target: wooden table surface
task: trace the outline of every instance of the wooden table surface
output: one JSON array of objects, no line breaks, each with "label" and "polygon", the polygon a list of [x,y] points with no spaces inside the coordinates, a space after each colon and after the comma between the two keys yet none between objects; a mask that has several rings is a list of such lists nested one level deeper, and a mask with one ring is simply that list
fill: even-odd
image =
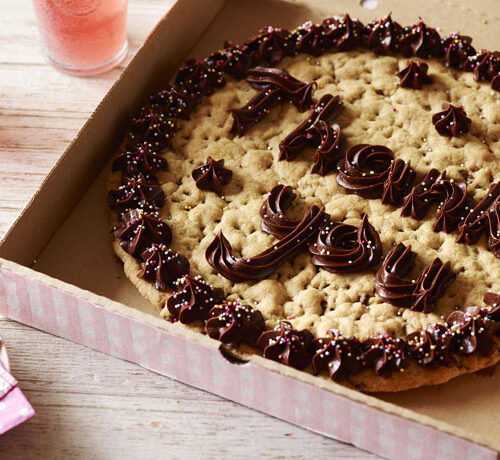
[{"label": "wooden table surface", "polygon": [[[144,369],[0,317],[0,335],[7,345],[14,375],[38,413],[33,419],[0,438],[0,458],[83,458],[87,459],[156,458],[213,458],[224,459],[247,458],[347,458],[366,459],[375,457],[350,446],[320,436],[260,413],[155,374]],[[78,131],[147,36],[153,26],[172,4],[173,0],[129,0],[129,33],[130,51],[124,65],[103,75],[90,78],[76,78],[59,73],[44,61],[40,51],[37,27],[31,0],[0,0],[0,236],[4,234]]]}]

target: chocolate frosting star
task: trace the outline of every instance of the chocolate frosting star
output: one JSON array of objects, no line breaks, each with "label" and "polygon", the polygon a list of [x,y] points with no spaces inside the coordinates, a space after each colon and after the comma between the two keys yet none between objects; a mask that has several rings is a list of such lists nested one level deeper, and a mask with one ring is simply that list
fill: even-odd
[{"label": "chocolate frosting star", "polygon": [[314,351],[312,334],[307,330],[295,330],[290,323],[286,321],[281,321],[274,329],[274,330],[263,332],[257,342],[257,347],[263,350],[263,355],[265,358],[277,361],[300,370],[304,369],[310,364]]},{"label": "chocolate frosting star", "polygon": [[329,330],[330,337],[326,338],[318,338],[313,341],[313,346],[317,350],[312,360],[312,366],[315,373],[322,371],[328,371],[330,378],[335,381],[345,380],[351,375],[358,373],[362,368],[362,363],[361,344],[357,338],[345,338],[339,331],[333,330]]},{"label": "chocolate frosting star", "polygon": [[261,227],[264,232],[271,234],[279,238],[283,238],[294,230],[300,221],[290,221],[285,215],[286,210],[290,207],[296,196],[293,192],[291,187],[278,184],[269,193],[267,198],[260,208],[260,215],[262,219]]},{"label": "chocolate frosting star", "polygon": [[399,85],[406,88],[421,89],[424,84],[432,82],[431,78],[427,75],[428,69],[428,65],[423,62],[411,61],[407,61],[407,67],[401,70],[397,75],[400,79]]},{"label": "chocolate frosting star", "polygon": [[457,311],[450,313],[446,320],[446,325],[449,329],[449,333],[451,336],[451,348],[453,352],[467,355],[479,351],[482,355],[487,356],[491,355],[497,347],[495,341],[489,332],[485,321],[481,314],[479,307],[469,307],[465,312]]},{"label": "chocolate frosting star", "polygon": [[335,17],[324,20],[322,25],[325,31],[326,48],[334,46],[336,47],[338,51],[347,51],[362,44],[362,40],[364,29],[364,25],[357,19],[353,19],[347,14],[343,17]]},{"label": "chocolate frosting star", "polygon": [[462,107],[458,107],[445,103],[443,106],[443,111],[437,113],[432,116],[432,121],[436,129],[440,135],[451,137],[466,133],[469,131],[471,123],[471,119],[467,117],[466,113]]},{"label": "chocolate frosting star", "polygon": [[404,278],[414,266],[416,254],[400,242],[395,248],[388,253],[381,267],[378,271],[375,278],[375,290],[377,294],[389,303],[396,306],[409,308],[414,311],[421,311],[427,314],[434,309],[439,298],[443,296],[446,289],[455,279],[456,275],[451,271],[449,261],[443,264],[438,257],[428,266],[422,272],[415,282]]},{"label": "chocolate frosting star", "polygon": [[421,58],[426,58],[430,56],[437,57],[441,57],[445,51],[439,33],[433,28],[427,26],[420,17],[419,23],[404,28],[403,35],[400,40],[400,51],[406,56],[417,56]]},{"label": "chocolate frosting star", "polygon": [[483,49],[482,52],[470,57],[469,55],[467,63],[464,63],[463,70],[468,71],[473,71],[473,76],[475,81],[490,81],[500,73],[500,51],[491,52]]},{"label": "chocolate frosting star", "polygon": [[325,33],[324,29],[321,25],[312,23],[311,21],[307,21],[298,28],[296,32],[296,47],[297,51],[302,52],[316,56],[321,56],[325,51],[327,46],[325,38]]},{"label": "chocolate frosting star", "polygon": [[377,375],[388,375],[395,371],[403,371],[407,366],[407,357],[406,342],[401,339],[392,337],[388,335],[378,335],[380,336],[370,338],[362,342],[362,348],[364,351],[363,359],[365,367],[371,367]]},{"label": "chocolate frosting star", "polygon": [[198,320],[206,320],[210,311],[215,305],[223,302],[224,298],[224,292],[218,288],[212,288],[200,275],[192,276],[185,274],[177,279],[174,283],[174,290],[167,302],[168,311],[183,324],[188,324]]},{"label": "chocolate frosting star", "polygon": [[189,273],[190,265],[188,260],[182,255],[170,249],[164,244],[158,244],[154,243],[141,254],[142,259],[145,261],[141,269],[138,273],[138,277],[155,284],[155,288],[160,291],[166,291],[168,287],[173,287],[175,281],[183,275]]},{"label": "chocolate frosting star", "polygon": [[126,146],[130,143],[137,145],[143,144],[145,142],[157,148],[164,148],[169,144],[176,131],[176,125],[174,121],[166,117],[157,107],[153,107],[149,105],[145,105],[140,111],[138,115],[132,119],[125,137]]},{"label": "chocolate frosting star", "polygon": [[186,61],[184,66],[179,69],[175,79],[175,83],[185,88],[192,93],[199,93],[203,95],[209,95],[213,93],[215,88],[224,86],[226,82],[222,71],[214,67],[208,67],[204,62],[197,59],[190,59]]},{"label": "chocolate frosting star", "polygon": [[257,63],[263,60],[267,62],[272,67],[276,65],[283,57],[292,55],[294,51],[294,45],[289,31],[285,29],[268,26],[260,30],[258,35],[254,38],[244,43],[244,46],[246,53],[254,52],[255,56],[253,62]]},{"label": "chocolate frosting star", "polygon": [[419,220],[425,217],[430,207],[437,199],[434,193],[430,191],[433,184],[437,181],[440,176],[440,172],[434,168],[428,171],[422,182],[416,185],[404,199],[404,205],[401,214],[404,217],[411,217]]},{"label": "chocolate frosting star", "polygon": [[408,352],[410,357],[416,360],[419,365],[427,367],[442,365],[451,365],[456,363],[455,358],[451,355],[449,347],[450,342],[450,338],[447,332],[447,327],[436,324],[431,324],[424,330],[417,331],[407,335],[405,339],[408,345]]},{"label": "chocolate frosting star", "polygon": [[[491,185],[488,192],[466,216],[463,221],[459,226],[459,234],[457,237],[456,242],[460,243],[475,244],[486,229],[488,228],[489,237],[493,240],[499,236],[498,231],[498,208],[500,200],[500,181]],[[500,254],[496,253],[497,257],[500,257]]]},{"label": "chocolate frosting star", "polygon": [[230,183],[232,178],[232,171],[224,167],[225,159],[215,160],[209,156],[205,163],[195,168],[192,172],[192,176],[195,181],[198,188],[202,190],[211,190],[221,195],[222,187]]},{"label": "chocolate frosting star", "polygon": [[387,55],[390,51],[395,52],[399,50],[399,42],[403,33],[403,29],[400,24],[392,20],[391,13],[389,13],[386,17],[372,22],[365,27],[364,36],[364,44],[378,55]]},{"label": "chocolate frosting star", "polygon": [[165,197],[162,188],[158,185],[156,181],[148,180],[142,174],[135,178],[122,177],[122,184],[116,189],[110,190],[107,195],[107,201],[110,208],[122,212],[128,211],[132,209],[139,208],[149,211],[155,211],[161,208],[164,202]]},{"label": "chocolate frosting star", "polygon": [[112,166],[112,171],[121,171],[124,176],[131,178],[137,177],[142,174],[147,179],[154,180],[154,173],[160,170],[167,171],[167,163],[166,159],[160,156],[157,149],[147,142],[144,142],[137,145],[123,145],[120,152],[113,161]]},{"label": "chocolate frosting star", "polygon": [[235,258],[232,254],[232,247],[221,231],[207,247],[205,255],[207,261],[220,275],[234,282],[241,282],[251,280],[258,280],[266,278],[285,262],[289,260],[310,243],[324,223],[327,216],[324,212],[324,208],[312,206],[305,214],[294,230],[265,251],[251,258]]},{"label": "chocolate frosting star", "polygon": [[165,117],[169,117],[185,119],[189,119],[190,115],[201,100],[200,95],[189,90],[188,88],[181,85],[175,85],[169,84],[168,87],[151,96],[149,100],[149,104],[153,109],[156,112],[162,113]]},{"label": "chocolate frosting star", "polygon": [[394,158],[394,154],[389,148],[379,145],[359,144],[350,148],[346,153],[345,157],[340,160],[338,164],[338,169],[337,182],[349,191],[365,198],[378,198],[382,197],[384,189],[384,184],[389,175],[391,164]]},{"label": "chocolate frosting star", "polygon": [[121,215],[122,225],[114,229],[114,236],[121,240],[120,245],[126,252],[138,258],[152,243],[164,244],[168,245],[171,241],[172,235],[171,231],[168,225],[164,223],[157,212],[148,213],[140,209],[135,209]]},{"label": "chocolate frosting star", "polygon": [[401,159],[396,159],[391,164],[388,175],[383,185],[383,191],[381,201],[383,204],[398,205],[402,202],[403,198],[408,194],[413,185],[416,176],[416,172],[411,166],[409,162],[406,162]]},{"label": "chocolate frosting star", "polygon": [[442,59],[442,62],[445,67],[452,67],[460,70],[468,61],[468,57],[476,55],[476,51],[472,45],[472,38],[454,33],[453,33],[443,38],[442,42],[444,50],[444,55]]},{"label": "chocolate frosting star", "polygon": [[205,326],[205,330],[209,336],[231,346],[236,347],[242,342],[245,342],[252,346],[254,346],[265,327],[265,321],[260,311],[247,305],[243,305],[240,301],[227,301],[223,304],[214,306],[210,311]]},{"label": "chocolate frosting star", "polygon": [[335,273],[358,272],[376,264],[380,261],[382,253],[382,245],[378,234],[372,225],[370,224],[366,215],[364,215],[361,224],[358,228],[346,224],[329,222],[319,233],[315,244],[309,246],[309,250],[312,255],[312,263],[316,266]]}]

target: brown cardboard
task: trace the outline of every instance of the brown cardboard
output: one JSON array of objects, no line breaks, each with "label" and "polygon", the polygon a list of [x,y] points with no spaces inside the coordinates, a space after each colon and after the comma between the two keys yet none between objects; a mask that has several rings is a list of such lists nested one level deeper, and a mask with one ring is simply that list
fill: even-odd
[{"label": "brown cardboard", "polygon": [[[403,23],[415,22],[420,14],[429,24],[440,26],[445,33],[459,30],[474,37],[476,47],[496,48],[500,26],[500,5],[492,0],[483,1],[480,5],[448,0],[437,3],[431,0],[421,0],[416,8],[413,1],[405,0],[398,1],[380,0],[378,9],[368,10],[349,0],[327,1],[287,2],[268,0],[228,0],[221,9],[222,1],[205,2],[201,12],[195,0],[181,0],[158,27],[85,126],[0,246],[0,256],[27,266],[36,258],[32,266],[38,273],[0,259],[0,266],[20,272],[29,279],[39,279],[110,309],[163,329],[171,330],[178,334],[179,330],[159,318],[152,306],[140,296],[123,274],[122,265],[114,256],[109,243],[108,218],[104,200],[106,172],[101,170],[120,138],[122,121],[151,88],[160,86],[186,56],[202,57],[228,39],[240,43],[264,24],[292,27],[307,19],[317,20],[347,11],[365,21],[382,16],[392,9],[394,18]],[[493,448],[500,451],[500,439],[497,428],[500,424],[500,374],[463,376],[443,385],[391,395],[365,395],[254,356],[249,359],[256,364],[332,392],[338,393],[382,411],[399,415]],[[194,341],[215,344],[203,336],[187,331],[187,335]],[[215,18],[204,34],[205,26],[220,8]],[[33,238],[33,228],[38,229],[38,238]],[[167,42],[173,47],[164,49]],[[186,24],[191,25],[187,35]]]}]

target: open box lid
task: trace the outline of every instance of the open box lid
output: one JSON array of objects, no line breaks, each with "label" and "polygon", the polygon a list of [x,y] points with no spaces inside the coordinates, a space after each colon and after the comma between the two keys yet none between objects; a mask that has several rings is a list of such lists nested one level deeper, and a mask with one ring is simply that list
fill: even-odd
[{"label": "open box lid", "polygon": [[[418,16],[448,32],[459,30],[473,36],[478,47],[494,48],[500,28],[500,4],[492,0],[474,6],[463,4],[453,7],[447,2],[436,3],[431,0],[423,0],[416,5],[410,0],[395,2],[379,0],[377,9],[367,10],[347,0],[340,0],[333,4],[327,1],[286,2],[271,0],[206,0],[201,10],[197,0],[180,0],[158,26],[88,121],[4,239],[0,247],[0,268],[21,274],[28,279],[53,286],[108,309],[177,334],[180,330],[160,319],[149,304],[139,295],[131,284],[115,275],[122,272],[121,265],[113,257],[107,232],[107,217],[103,193],[106,173],[100,173],[117,145],[129,115],[153,90],[162,86],[187,55],[201,57],[214,49],[226,38],[238,43],[252,35],[263,23],[292,28],[305,19],[318,20],[347,11],[365,22],[385,15],[391,8],[395,18],[402,23],[414,23]],[[385,412],[392,413],[499,450],[500,444],[496,427],[500,424],[500,391],[500,376],[464,376],[444,385],[391,395],[370,396],[317,379],[310,375],[266,360],[258,356],[251,356],[251,363],[338,394]],[[199,334],[186,332],[192,340],[210,347],[219,347],[216,343]],[[84,234],[97,243],[90,248],[84,241],[76,241],[74,236]],[[60,254],[69,255],[73,262],[69,263]],[[16,265],[32,266],[36,271]],[[186,23],[190,25],[186,34]]]}]

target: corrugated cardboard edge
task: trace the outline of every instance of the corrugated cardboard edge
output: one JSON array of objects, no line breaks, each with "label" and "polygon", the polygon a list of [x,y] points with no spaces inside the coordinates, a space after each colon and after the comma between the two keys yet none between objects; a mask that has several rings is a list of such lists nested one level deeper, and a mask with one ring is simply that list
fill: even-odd
[{"label": "corrugated cardboard edge", "polygon": [[[115,349],[107,343],[109,336],[114,336],[107,331],[102,331],[102,337],[93,345],[77,325],[79,319],[98,315],[94,311],[110,312],[129,322],[150,326],[147,336],[149,340],[153,330],[166,331],[170,337],[187,340],[200,350],[211,355],[221,379],[229,376],[241,365],[232,363],[229,369],[221,369],[221,363],[228,363],[227,358],[219,354],[220,343],[196,332],[183,328],[88,291],[52,278],[46,275],[4,259],[0,259],[0,305],[1,313],[29,325],[123,359],[138,363],[147,368],[200,388],[220,394],[227,398],[270,414],[283,418],[283,415],[247,402],[224,391],[224,386],[216,390],[201,381],[193,381],[189,369],[183,374],[179,375],[166,372],[155,366],[129,355],[120,347]],[[480,436],[450,425],[334,383],[318,379],[311,375],[279,364],[256,355],[246,357],[244,367],[261,368],[294,382],[306,385],[309,391],[324,390],[332,395],[356,403],[356,411],[362,411],[363,406],[396,417],[399,425],[406,420],[451,435],[454,440],[453,445],[460,444],[459,438],[484,447],[480,458],[497,458],[496,447]],[[301,422],[294,419],[292,413],[289,417],[292,422],[328,436],[332,436],[384,455],[388,455],[389,451],[366,445],[363,440],[357,440],[349,433],[341,434],[316,428],[310,424],[314,417],[306,418]],[[55,302],[66,317],[62,320],[58,312],[54,312],[54,296],[58,292],[71,296],[75,302]],[[203,359],[196,363],[208,380],[211,376],[203,367]],[[366,420],[364,415],[356,423],[361,427]],[[44,287],[53,290],[49,296],[43,291]],[[448,442],[449,453],[455,452],[455,448]],[[72,316],[70,310],[76,307],[77,313]],[[416,426],[408,429],[412,432],[419,431]],[[63,329],[74,320],[68,330]],[[147,337],[143,332],[138,339]],[[291,399],[289,402],[293,410],[294,403]],[[143,341],[143,347],[151,347]],[[379,440],[373,443],[379,446]],[[467,450],[472,453],[470,445]],[[185,361],[182,366],[188,367]]]}]

